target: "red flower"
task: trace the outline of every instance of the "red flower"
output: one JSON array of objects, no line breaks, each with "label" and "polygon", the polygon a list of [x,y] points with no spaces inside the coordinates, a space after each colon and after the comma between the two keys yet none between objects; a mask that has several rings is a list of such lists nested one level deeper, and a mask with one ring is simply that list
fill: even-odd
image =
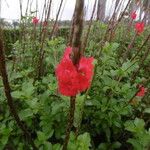
[{"label": "red flower", "polygon": [[131,17],[133,20],[136,19],[137,15],[135,11],[131,13]]},{"label": "red flower", "polygon": [[141,97],[143,97],[145,94],[147,90],[144,86],[140,85],[139,84],[139,88],[138,86],[139,90],[136,95],[136,96]]},{"label": "red flower", "polygon": [[64,55],[61,61],[58,65],[56,69],[56,74],[58,82],[59,90],[60,93],[66,96],[74,96],[79,93],[84,91],[88,88],[89,88],[93,74],[93,67],[94,69],[93,63],[92,65],[94,59],[92,57],[90,58],[83,57],[81,58],[78,66],[74,66],[74,65],[71,60],[69,55],[71,54],[72,50],[72,48],[71,47],[67,47],[65,51]]},{"label": "red flower", "polygon": [[144,23],[143,22],[139,22],[135,24],[135,28],[137,33],[139,34],[143,32],[144,30]]},{"label": "red flower", "polygon": [[38,25],[39,19],[37,17],[33,17],[32,19],[32,23],[36,25],[37,23]]}]

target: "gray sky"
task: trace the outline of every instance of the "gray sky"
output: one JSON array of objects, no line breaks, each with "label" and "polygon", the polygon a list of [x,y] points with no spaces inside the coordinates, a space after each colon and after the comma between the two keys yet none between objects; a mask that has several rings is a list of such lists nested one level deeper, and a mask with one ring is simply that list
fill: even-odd
[{"label": "gray sky", "polygon": [[[2,18],[11,19],[19,19],[20,17],[19,0],[0,0],[2,1],[1,4],[2,8],[1,9],[1,16]],[[75,4],[75,0],[63,0],[67,2],[66,3],[61,19],[66,20],[68,20],[72,18],[72,16]],[[85,0],[85,6],[89,8],[88,9],[86,16],[86,18],[89,18],[92,10],[93,5],[95,0]],[[58,7],[61,0],[53,0],[52,7],[53,9],[51,14],[51,18],[55,18]],[[37,0],[38,1],[38,5],[39,11],[38,16],[40,17],[43,4],[45,0]],[[113,1],[114,2],[116,1],[114,0],[107,0],[107,9],[106,11],[108,15],[109,13],[109,11],[111,7]],[[26,7],[27,3],[27,0],[22,0],[23,2],[23,12],[25,12]],[[33,2],[31,10],[34,11],[35,9],[36,4],[36,0],[32,0],[34,1]],[[89,5],[87,6],[87,5],[89,1]]]}]

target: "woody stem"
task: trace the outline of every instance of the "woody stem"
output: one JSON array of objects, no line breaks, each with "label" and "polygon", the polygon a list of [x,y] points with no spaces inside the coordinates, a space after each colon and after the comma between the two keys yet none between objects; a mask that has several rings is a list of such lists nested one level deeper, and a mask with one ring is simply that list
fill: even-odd
[{"label": "woody stem", "polygon": [[[74,23],[73,29],[74,27],[73,34],[72,45],[73,49],[72,50],[73,52],[72,57],[72,61],[74,65],[77,65],[79,62],[81,54],[81,39],[83,27],[83,12],[84,4],[84,0],[76,0],[76,4],[75,9],[73,21]],[[66,131],[66,135],[63,146],[63,150],[67,150],[67,148],[70,136],[70,133],[73,126],[74,117],[75,107],[76,96],[71,96],[70,99],[70,110],[68,116],[68,121]]]}]

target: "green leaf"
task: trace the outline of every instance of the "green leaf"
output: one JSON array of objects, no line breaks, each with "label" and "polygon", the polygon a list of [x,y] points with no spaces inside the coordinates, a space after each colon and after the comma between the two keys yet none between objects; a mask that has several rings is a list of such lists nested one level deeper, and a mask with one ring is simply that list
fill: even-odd
[{"label": "green leaf", "polygon": [[126,130],[137,133],[140,132],[142,132],[144,128],[145,123],[143,119],[135,118],[134,122],[133,120],[132,122],[131,120],[126,122],[125,125]]},{"label": "green leaf", "polygon": [[20,118],[23,120],[29,117],[33,116],[33,112],[30,108],[26,108],[28,109],[21,110],[19,113]]},{"label": "green leaf", "polygon": [[10,134],[12,130],[11,128],[7,128],[5,125],[0,128],[0,132],[1,134],[0,135],[2,135],[0,139],[1,139],[0,142],[4,145],[6,145],[9,138]]},{"label": "green leaf", "polygon": [[38,140],[42,143],[47,140],[47,137],[44,132],[38,131],[37,134]]},{"label": "green leaf", "polygon": [[143,129],[144,129],[144,127],[145,123],[143,119],[136,118],[134,122],[135,125],[139,131]]},{"label": "green leaf", "polygon": [[78,136],[77,141],[79,143],[78,148],[78,150],[89,150],[89,148],[91,145],[90,141],[91,141],[89,133],[85,133],[83,134]]},{"label": "green leaf", "polygon": [[23,94],[22,91],[13,91],[15,92],[11,92],[12,97],[18,99],[20,99],[21,98]]},{"label": "green leaf", "polygon": [[35,89],[33,85],[33,80],[29,80],[28,82],[24,82],[22,86],[22,90],[24,94],[24,97],[30,98],[34,92],[34,88]]},{"label": "green leaf", "polygon": [[38,112],[39,108],[39,103],[37,98],[33,98],[35,99],[30,99],[26,101],[26,102],[32,110],[34,113],[35,114]]},{"label": "green leaf", "polygon": [[150,115],[150,108],[146,108],[144,111],[144,113],[149,113]]},{"label": "green leaf", "polygon": [[52,150],[61,150],[61,145],[59,144],[55,144],[54,143],[53,148]]},{"label": "green leaf", "polygon": [[62,111],[63,106],[64,108],[64,103],[53,102],[52,105],[52,110],[51,114],[53,115],[57,114],[61,109]]},{"label": "green leaf", "polygon": [[129,138],[127,141],[127,142],[132,144],[134,148],[134,150],[143,150],[143,149],[142,145],[137,141],[139,140]]},{"label": "green leaf", "polygon": [[51,143],[46,141],[47,142],[44,142],[43,146],[44,144],[44,148],[42,149],[47,150],[52,150],[52,144]]},{"label": "green leaf", "polygon": [[6,145],[9,137],[7,136],[3,136],[1,139],[1,143],[4,145]]},{"label": "green leaf", "polygon": [[90,141],[91,141],[89,133],[86,133],[85,131],[85,133],[78,136],[76,140],[76,138],[75,134],[72,132],[71,131],[70,138],[68,146],[68,150],[89,150],[89,149],[91,145]]},{"label": "green leaf", "polygon": [[119,44],[117,43],[112,43],[111,45],[111,49],[112,51],[116,51],[116,50],[119,46]]}]

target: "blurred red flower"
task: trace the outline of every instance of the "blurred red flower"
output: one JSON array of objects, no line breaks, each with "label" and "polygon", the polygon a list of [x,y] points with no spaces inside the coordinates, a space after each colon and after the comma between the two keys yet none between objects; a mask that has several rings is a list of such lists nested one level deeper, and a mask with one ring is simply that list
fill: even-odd
[{"label": "blurred red flower", "polygon": [[89,88],[93,74],[93,71],[94,67],[93,62],[94,58],[92,57],[88,58],[84,57],[81,57],[80,61],[78,66],[75,66],[72,62],[72,61],[69,56],[71,54],[72,50],[72,48],[71,47],[67,47],[65,51],[64,55],[61,61],[58,65],[56,69],[56,76],[58,81],[59,91],[62,94],[66,96],[74,96],[79,93],[84,91]]},{"label": "blurred red flower", "polygon": [[32,19],[32,23],[36,25],[37,23],[38,25],[39,19],[37,17],[33,17]]},{"label": "blurred red flower", "polygon": [[135,11],[131,13],[131,17],[133,20],[136,19],[137,15]]},{"label": "blurred red flower", "polygon": [[144,30],[144,23],[143,22],[139,22],[135,24],[135,28],[137,33],[139,34],[143,32]]},{"label": "blurred red flower", "polygon": [[136,96],[141,97],[143,97],[145,94],[147,90],[144,86],[140,85],[139,85],[138,89],[139,88],[138,94],[137,92]]}]

